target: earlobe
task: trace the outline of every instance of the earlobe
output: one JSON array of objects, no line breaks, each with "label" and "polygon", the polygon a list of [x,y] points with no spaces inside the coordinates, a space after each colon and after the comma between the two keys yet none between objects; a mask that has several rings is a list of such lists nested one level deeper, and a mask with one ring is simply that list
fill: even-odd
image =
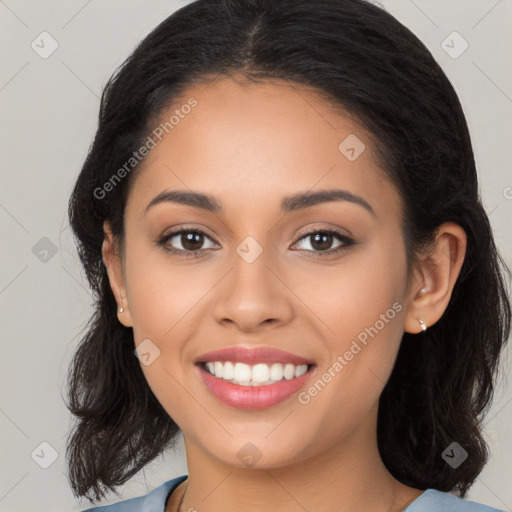
[{"label": "earlobe", "polygon": [[106,268],[111,289],[114,295],[117,305],[117,315],[120,323],[127,327],[132,327],[132,321],[129,309],[127,299],[126,289],[124,281],[121,257],[116,250],[116,245],[109,222],[105,220],[104,227],[104,238],[102,246],[102,254],[103,262]]},{"label": "earlobe", "polygon": [[410,299],[404,321],[404,331],[415,334],[424,331],[429,327],[435,324],[442,316],[447,308],[464,260],[466,250],[467,236],[462,227],[457,224],[449,222],[444,224],[438,228],[434,244],[429,253],[423,257],[416,271],[418,275],[413,286],[410,291]]},{"label": "earlobe", "polygon": [[126,327],[132,327],[133,323],[132,325],[131,316],[129,310],[124,308],[123,306],[122,306],[118,308],[118,319],[121,324],[122,324]]}]

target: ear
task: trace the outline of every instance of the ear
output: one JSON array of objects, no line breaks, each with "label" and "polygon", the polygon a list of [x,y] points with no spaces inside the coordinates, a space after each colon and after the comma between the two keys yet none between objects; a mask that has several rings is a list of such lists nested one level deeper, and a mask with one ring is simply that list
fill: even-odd
[{"label": "ear", "polygon": [[434,245],[428,255],[420,257],[421,261],[414,270],[414,274],[408,296],[409,298],[404,319],[404,331],[411,333],[417,333],[422,331],[419,319],[423,320],[427,328],[436,323],[442,316],[448,305],[454,287],[464,260],[466,249],[467,237],[465,232],[461,226],[452,222],[447,222],[439,227],[436,233]]},{"label": "ear", "polygon": [[[117,310],[118,319],[125,327],[132,327],[132,319],[127,298],[126,288],[124,279],[121,255],[118,253],[118,249],[112,231],[110,223],[106,220],[103,226],[104,234],[104,238],[102,246],[102,251],[103,261],[107,270],[108,275],[111,288],[118,305]],[[120,313],[120,308],[124,309]]]}]

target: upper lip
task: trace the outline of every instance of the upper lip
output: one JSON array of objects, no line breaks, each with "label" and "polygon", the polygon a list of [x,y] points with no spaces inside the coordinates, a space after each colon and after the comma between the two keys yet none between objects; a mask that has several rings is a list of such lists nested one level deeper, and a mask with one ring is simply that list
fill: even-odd
[{"label": "upper lip", "polygon": [[229,361],[234,362],[241,362],[249,365],[253,365],[259,363],[280,363],[284,364],[288,363],[296,365],[307,365],[314,364],[314,362],[301,356],[277,349],[265,346],[249,348],[241,346],[231,346],[206,353],[199,356],[195,359],[195,363],[210,362],[218,361],[223,362]]}]

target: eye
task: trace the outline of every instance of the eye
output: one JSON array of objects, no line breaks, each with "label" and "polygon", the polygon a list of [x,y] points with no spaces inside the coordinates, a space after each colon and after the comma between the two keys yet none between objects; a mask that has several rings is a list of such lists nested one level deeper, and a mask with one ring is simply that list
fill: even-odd
[{"label": "eye", "polygon": [[[216,245],[207,234],[200,230],[196,229],[191,229],[183,228],[167,234],[158,240],[157,244],[166,250],[184,257],[193,256],[207,249],[211,249],[216,247]],[[211,245],[208,247],[203,247],[204,241],[210,241]]]},{"label": "eye", "polygon": [[[295,245],[297,245],[302,241],[306,242],[302,250],[319,253],[318,256],[323,256],[324,253],[330,255],[343,251],[354,245],[354,241],[345,235],[335,230],[317,229],[303,234]],[[339,242],[337,246],[332,247],[332,244],[337,241]]]},{"label": "eye", "polygon": [[[198,255],[210,249],[215,249],[218,245],[203,231],[198,229],[182,228],[165,235],[158,240],[157,244],[162,247],[167,251],[175,254],[181,257],[189,257]],[[327,255],[332,255],[347,249],[355,243],[352,239],[341,233],[335,230],[321,229],[317,229],[306,233],[302,233],[299,239],[292,248],[304,241],[306,246],[298,249],[317,254],[314,255],[320,257]],[[209,242],[210,246],[204,247],[205,242]],[[338,245],[331,247],[338,240]]]}]

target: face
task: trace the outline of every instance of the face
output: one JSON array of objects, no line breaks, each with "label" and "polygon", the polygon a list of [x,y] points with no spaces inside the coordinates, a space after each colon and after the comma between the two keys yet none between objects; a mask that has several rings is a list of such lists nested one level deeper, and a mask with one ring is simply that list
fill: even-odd
[{"label": "face", "polygon": [[[150,152],[131,189],[126,206],[124,252],[120,262],[123,272],[117,287],[125,309],[118,318],[133,329],[136,346],[144,342],[147,363],[141,365],[148,383],[162,406],[182,429],[187,443],[205,455],[233,466],[245,466],[239,452],[248,441],[259,450],[259,467],[278,467],[311,458],[346,443],[357,430],[374,431],[378,399],[393,366],[403,332],[407,297],[406,255],[401,225],[402,202],[397,191],[378,166],[370,138],[363,129],[312,93],[287,82],[249,84],[229,78],[191,87],[162,119],[168,120],[178,108],[180,118]],[[210,391],[196,362],[201,354],[231,346],[277,348],[313,362],[295,392],[276,403],[253,408],[225,403]],[[213,209],[183,203],[161,194],[176,191],[209,195],[219,208]],[[182,108],[191,97],[197,102],[193,108]],[[295,200],[300,194],[310,194],[309,199]]]}]

